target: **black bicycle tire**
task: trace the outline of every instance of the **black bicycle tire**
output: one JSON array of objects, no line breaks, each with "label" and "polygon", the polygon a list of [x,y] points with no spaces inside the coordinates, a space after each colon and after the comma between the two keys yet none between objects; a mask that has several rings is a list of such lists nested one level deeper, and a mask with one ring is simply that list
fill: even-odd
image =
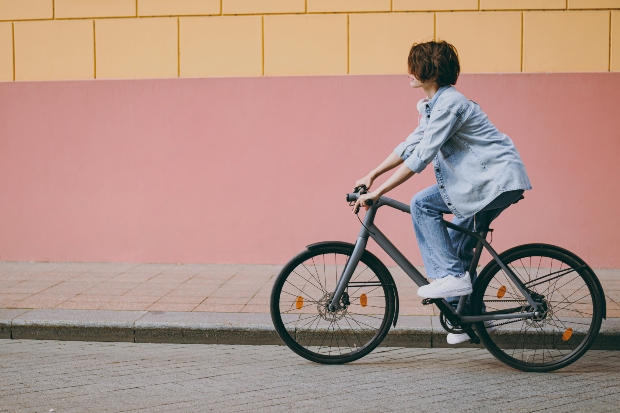
[{"label": "black bicycle tire", "polygon": [[[585,282],[592,298],[593,313],[591,325],[586,337],[573,352],[556,362],[546,363],[529,363],[518,360],[508,355],[495,343],[482,322],[474,323],[474,327],[482,342],[490,353],[501,362],[513,368],[528,372],[548,372],[563,368],[573,363],[583,356],[593,344],[600,329],[605,310],[604,295],[600,283],[592,270],[583,260],[573,253],[562,248],[546,244],[526,244],[509,249],[500,255],[500,259],[505,263],[512,262],[517,259],[522,259],[528,256],[543,256],[556,259],[575,267],[581,266],[581,270],[577,272]],[[500,270],[500,266],[493,260],[487,264],[481,272],[475,284],[471,299],[473,314],[481,314],[483,299],[487,286],[494,277]]]},{"label": "black bicycle tire", "polygon": [[283,268],[275,280],[272,290],[270,302],[270,310],[273,324],[278,335],[289,348],[301,357],[311,361],[323,364],[345,364],[359,359],[365,356],[375,349],[383,340],[388,333],[395,313],[395,297],[393,280],[390,274],[385,274],[387,270],[383,264],[371,254],[365,251],[360,260],[374,272],[381,281],[386,303],[384,318],[378,332],[368,343],[357,351],[344,356],[334,355],[335,356],[322,355],[309,351],[299,344],[289,333],[285,327],[280,314],[280,295],[286,279],[297,266],[308,259],[320,255],[333,253],[351,255],[353,246],[331,244],[304,250],[291,259]]}]

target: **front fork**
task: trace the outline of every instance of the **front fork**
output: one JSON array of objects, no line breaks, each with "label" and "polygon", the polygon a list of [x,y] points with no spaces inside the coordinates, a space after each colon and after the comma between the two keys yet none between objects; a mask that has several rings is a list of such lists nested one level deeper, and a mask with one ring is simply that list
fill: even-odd
[{"label": "front fork", "polygon": [[331,302],[328,307],[328,310],[332,312],[342,308],[341,302],[341,298],[366,248],[368,240],[368,235],[364,236],[360,235],[356,243],[352,254],[346,263],[342,274],[339,280]]}]

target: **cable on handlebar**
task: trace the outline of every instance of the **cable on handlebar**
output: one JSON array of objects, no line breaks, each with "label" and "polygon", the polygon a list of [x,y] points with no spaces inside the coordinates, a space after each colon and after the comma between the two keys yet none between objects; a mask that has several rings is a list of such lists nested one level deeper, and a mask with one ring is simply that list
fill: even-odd
[{"label": "cable on handlebar", "polygon": [[[362,185],[355,187],[353,191],[355,193],[359,193],[359,195],[362,195],[368,193],[368,189],[365,185]],[[366,230],[373,235],[375,235],[375,233],[369,230],[362,221],[359,216],[359,205],[354,212],[357,217],[359,221]],[[364,201],[365,205],[369,206],[373,206],[373,201],[369,199]],[[352,206],[355,205],[351,203],[348,205]]]}]

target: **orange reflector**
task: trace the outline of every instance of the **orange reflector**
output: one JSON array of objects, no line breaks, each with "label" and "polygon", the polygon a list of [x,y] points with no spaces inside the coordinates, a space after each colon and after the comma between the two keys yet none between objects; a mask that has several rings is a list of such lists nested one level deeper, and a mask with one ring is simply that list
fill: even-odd
[{"label": "orange reflector", "polygon": [[497,292],[497,296],[500,300],[505,295],[506,291],[507,290],[505,286],[501,286],[498,290]]},{"label": "orange reflector", "polygon": [[573,333],[573,329],[571,328],[567,328],[569,329],[566,329],[562,336],[562,340],[564,341],[568,341],[571,337]]},{"label": "orange reflector", "polygon": [[360,299],[360,305],[363,307],[367,306],[367,298],[366,294],[361,294]]},{"label": "orange reflector", "polygon": [[295,302],[296,309],[302,309],[303,305],[303,301],[304,301],[302,296],[298,296]]}]

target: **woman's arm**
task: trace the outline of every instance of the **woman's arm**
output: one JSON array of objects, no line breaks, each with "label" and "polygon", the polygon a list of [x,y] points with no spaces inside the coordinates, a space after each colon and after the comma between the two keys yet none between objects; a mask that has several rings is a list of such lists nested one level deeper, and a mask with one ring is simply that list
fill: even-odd
[{"label": "woman's arm", "polygon": [[355,182],[356,187],[361,185],[365,185],[369,189],[374,181],[377,177],[401,164],[403,161],[396,153],[392,152],[380,165],[363,178]]},{"label": "woman's arm", "polygon": [[364,206],[367,211],[368,207],[364,203],[366,199],[370,199],[374,201],[378,200],[383,195],[412,177],[415,173],[406,165],[402,165],[391,177],[374,191],[360,196],[353,207],[354,213],[360,206]]}]

